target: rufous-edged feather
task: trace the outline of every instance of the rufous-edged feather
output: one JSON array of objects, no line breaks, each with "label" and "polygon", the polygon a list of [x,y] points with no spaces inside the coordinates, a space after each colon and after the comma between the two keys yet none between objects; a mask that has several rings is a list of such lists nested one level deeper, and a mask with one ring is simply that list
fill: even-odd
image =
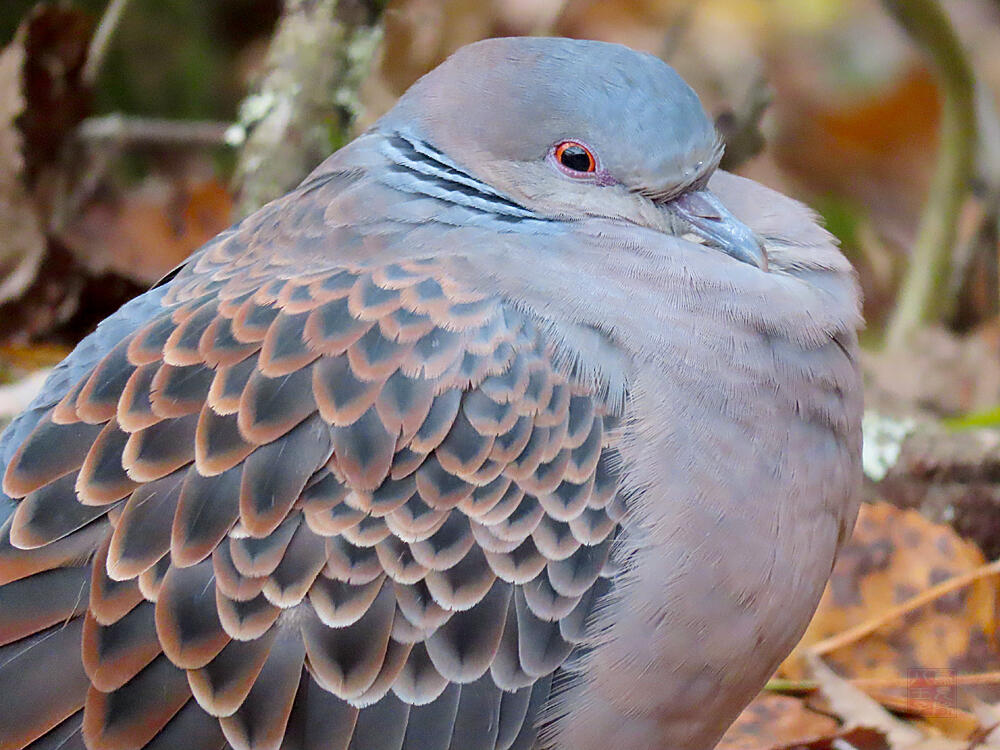
[{"label": "rufous-edged feather", "polygon": [[153,380],[159,368],[159,363],[149,363],[139,367],[132,373],[119,397],[115,414],[116,419],[122,430],[131,433],[148,427],[163,419],[153,411],[151,396],[151,391]]},{"label": "rufous-edged feather", "polygon": [[388,693],[402,670],[413,647],[412,643],[406,643],[398,641],[390,637],[386,653],[378,674],[370,686],[359,696],[352,699],[351,703],[360,707],[372,706],[382,700]]},{"label": "rufous-edged feather", "polygon": [[213,716],[220,717],[230,716],[237,711],[247,697],[268,657],[277,629],[271,628],[257,638],[247,641],[233,640],[214,658],[202,668],[188,671],[187,678],[193,695],[202,708]]},{"label": "rufous-edged feather", "polygon": [[186,568],[170,567],[166,574],[156,602],[155,613],[156,631],[165,653],[174,664],[185,669],[202,668],[231,640],[221,625],[216,608],[213,570],[211,562],[207,561]]},{"label": "rufous-edged feather", "polygon": [[258,370],[258,357],[255,353],[231,365],[224,365],[216,368],[214,377],[205,402],[219,415],[237,414],[240,400],[252,374]]},{"label": "rufous-edged feather", "polygon": [[272,604],[284,608],[293,606],[301,602],[325,565],[327,558],[324,538],[313,533],[306,524],[299,524],[279,563],[263,587],[263,594]]},{"label": "rufous-edged feather", "polygon": [[124,580],[134,578],[154,564],[168,552],[170,545],[170,528],[176,509],[186,469],[180,469],[162,478],[142,485],[131,495],[117,524],[110,543],[107,566],[108,575],[117,580]]},{"label": "rufous-edged feather", "polygon": [[507,607],[510,602],[512,586],[498,579],[480,603],[471,609],[455,613],[426,640],[427,651],[437,671],[452,681],[464,684],[476,680],[488,669],[500,643]]},{"label": "rufous-edged feather", "polygon": [[352,544],[363,547],[374,547],[392,534],[392,533],[383,519],[365,515],[358,524],[345,528],[341,535]]},{"label": "rufous-edged feather", "polygon": [[458,389],[448,389],[436,396],[426,417],[414,436],[409,443],[409,448],[418,453],[428,453],[436,448],[448,433],[457,415],[461,404],[462,392]]},{"label": "rufous-edged feather", "polygon": [[381,566],[392,580],[401,584],[413,584],[422,580],[429,570],[413,557],[410,546],[394,535],[390,534],[375,546],[375,551]]},{"label": "rufous-edged feather", "polygon": [[89,505],[107,505],[128,496],[139,484],[128,476],[122,464],[122,456],[130,435],[119,428],[115,419],[111,419],[94,439],[87,441],[88,452],[77,477],[76,490],[80,502]]},{"label": "rufous-edged feather", "polygon": [[283,520],[281,524],[265,537],[254,537],[243,534],[237,535],[235,531],[229,536],[229,549],[233,563],[241,575],[248,577],[269,576],[280,562],[297,527],[301,522],[301,514],[295,513]]},{"label": "rufous-edged feather", "polygon": [[413,706],[425,705],[432,702],[448,689],[454,689],[459,686],[451,682],[436,669],[428,653],[424,642],[419,642],[414,644],[404,665],[392,688],[393,693],[405,702]]},{"label": "rufous-edged feather", "polygon": [[229,318],[220,316],[214,319],[204,331],[199,342],[198,350],[201,358],[207,366],[217,370],[224,367],[230,367],[244,360],[260,348],[258,343],[240,343],[233,334],[232,322]]},{"label": "rufous-edged feather", "polygon": [[252,599],[261,593],[266,577],[256,577],[244,576],[236,566],[232,557],[231,543],[222,542],[214,551],[211,557],[217,588],[229,598],[240,601]]},{"label": "rufous-edged feather", "polygon": [[70,473],[28,494],[17,506],[10,525],[10,543],[20,549],[35,549],[61,539],[103,516],[108,510],[108,506],[85,506],[78,502],[75,490],[76,474]]},{"label": "rufous-edged feather", "polygon": [[239,499],[240,519],[252,535],[261,536],[269,534],[280,524],[300,495],[308,480],[326,461],[330,453],[330,429],[317,415],[300,424],[279,440],[260,447],[244,460]]},{"label": "rufous-edged feather", "polygon": [[0,587],[0,647],[36,633],[58,623],[63,623],[81,615],[86,611],[89,591],[90,578],[89,571],[81,566],[44,571]]},{"label": "rufous-edged feather", "polygon": [[174,329],[166,340],[163,347],[164,355],[164,360],[167,364],[175,366],[186,366],[199,364],[203,362],[199,349],[199,343],[203,334],[216,318],[219,304],[217,299],[210,299],[195,310]]},{"label": "rufous-edged feather", "polygon": [[164,313],[139,329],[131,338],[128,345],[127,354],[129,361],[137,365],[144,365],[161,361],[163,357],[163,348],[176,326],[175,322],[171,314]]},{"label": "rufous-edged feather", "polygon": [[79,418],[91,424],[99,424],[107,421],[115,415],[119,398],[127,382],[135,369],[135,364],[129,361],[127,354],[129,343],[126,338],[112,349],[96,366],[79,392],[76,399],[76,413]]},{"label": "rufous-edged feather", "polygon": [[410,549],[413,556],[420,564],[431,570],[444,571],[457,564],[469,551],[475,543],[467,518],[459,512],[452,512],[440,528],[424,540],[410,544]]},{"label": "rufous-edged feather", "polygon": [[286,375],[305,367],[319,356],[319,352],[309,346],[304,337],[304,329],[309,313],[305,312],[293,314],[282,311],[269,328],[261,347],[259,365],[261,373],[271,378]]},{"label": "rufous-edged feather", "polygon": [[182,366],[163,363],[153,377],[150,388],[150,401],[153,412],[163,418],[175,418],[187,416],[199,412],[204,404],[214,376],[214,372],[200,363]]},{"label": "rufous-edged feather", "polygon": [[169,554],[164,554],[156,563],[142,572],[137,579],[139,589],[143,596],[146,600],[154,603],[158,600],[163,581],[170,566],[170,559]]},{"label": "rufous-edged feather", "polygon": [[551,622],[557,622],[568,615],[580,601],[581,596],[569,597],[563,596],[554,590],[549,581],[547,573],[543,570],[535,579],[523,585],[520,589],[529,608],[535,616],[544,621]]},{"label": "rufous-edged feather", "polygon": [[484,555],[495,574],[501,579],[517,584],[523,584],[531,580],[540,573],[547,563],[546,559],[539,551],[530,537],[509,553],[497,553],[484,551]]},{"label": "rufous-edged feather", "polygon": [[202,476],[195,467],[189,467],[185,474],[171,526],[170,546],[172,563],[180,567],[184,567],[198,563],[207,558],[220,543],[239,517],[239,490],[242,473],[240,467],[234,467],[221,474],[213,476]]},{"label": "rufous-edged feather", "polygon": [[154,619],[154,605],[149,602],[142,602],[117,621],[109,625],[101,625],[89,611],[84,620],[81,649],[84,668],[92,684],[102,692],[111,692],[121,687],[133,678],[162,652],[156,633]]},{"label": "rufous-edged feather", "polygon": [[100,425],[92,425],[82,422],[61,425],[53,422],[49,413],[41,419],[8,463],[3,482],[3,491],[12,497],[23,497],[57,479],[80,468],[85,462],[95,441],[105,428]]},{"label": "rufous-edged feather", "polygon": [[90,750],[121,750],[125,748],[141,748],[155,736],[186,703],[190,695],[184,671],[172,665],[166,656],[160,655],[127,683],[113,692],[105,693],[91,687],[87,694],[83,720],[83,736]]},{"label": "rufous-edged feather", "polygon": [[195,456],[195,465],[199,473],[205,476],[214,476],[230,470],[238,465],[256,449],[257,445],[244,439],[240,432],[237,413],[220,415],[206,404],[199,416],[194,442]]},{"label": "rufous-edged feather", "polygon": [[322,358],[313,368],[313,378],[312,385],[314,396],[322,418],[333,426],[342,427],[353,424],[375,404],[384,385],[382,380],[362,380],[353,371],[346,356],[331,356]]},{"label": "rufous-edged feather", "polygon": [[276,440],[315,412],[317,408],[312,392],[312,368],[308,366],[271,379],[258,371],[252,373],[241,396],[238,414],[238,422],[241,435],[247,440],[261,445]]},{"label": "rufous-edged feather", "polygon": [[266,661],[256,678],[253,686],[238,710],[230,716],[220,719],[220,724],[227,740],[237,750],[276,750],[280,747],[301,677],[305,652],[302,639],[296,628],[279,629],[275,637]]},{"label": "rufous-edged feather", "polygon": [[346,296],[325,303],[309,314],[303,330],[303,334],[310,347],[326,356],[338,356],[343,354],[373,327],[373,322],[360,319],[351,314]]},{"label": "rufous-edged feather", "polygon": [[401,343],[383,337],[378,327],[373,327],[347,348],[346,355],[352,370],[360,379],[372,381],[383,381],[401,366],[418,343]]},{"label": "rufous-edged feather", "polygon": [[316,614],[324,625],[330,628],[342,628],[354,624],[367,612],[381,590],[384,576],[380,576],[366,583],[357,585],[320,576],[309,590],[309,600]]},{"label": "rufous-edged feather", "polygon": [[23,550],[11,545],[10,534],[13,518],[8,518],[6,522],[0,526],[0,586],[38,573],[88,558],[107,535],[108,523],[102,519],[96,520],[79,530],[58,540],[32,550]]},{"label": "rufous-edged feather", "polygon": [[281,609],[274,605],[261,593],[252,598],[241,600],[228,598],[218,587],[214,595],[220,624],[227,635],[234,640],[247,641],[261,637],[272,625],[281,614]]},{"label": "rufous-edged feather", "polygon": [[385,519],[387,526],[393,534],[401,540],[410,543],[417,542],[427,538],[439,530],[449,516],[450,510],[442,510],[431,508],[423,501],[419,495],[414,495],[405,502],[402,506],[386,515]]},{"label": "rufous-edged feather", "polygon": [[430,571],[424,578],[425,585],[435,601],[449,611],[460,611],[469,609],[479,603],[490,590],[496,577],[481,549],[473,546],[461,559],[446,569]]},{"label": "rufous-edged feather", "polygon": [[194,441],[198,418],[197,413],[178,418],[165,419],[134,433],[129,437],[121,457],[121,461],[130,479],[137,482],[152,482],[163,477],[192,462],[195,457],[195,448]]},{"label": "rufous-edged feather", "polygon": [[221,750],[227,745],[217,720],[208,714],[199,705],[192,697],[173,717],[155,737],[145,746],[144,750],[175,750],[179,747],[189,750]]},{"label": "rufous-edged feather", "polygon": [[[0,713],[0,750],[18,750],[27,746],[83,707],[89,683],[80,659],[80,643],[83,617],[77,617],[66,623],[61,623],[34,635],[0,648]],[[52,682],[58,680],[57,690]]]},{"label": "rufous-edged feather", "polygon": [[369,491],[377,488],[389,474],[396,446],[395,436],[389,433],[380,419],[375,408],[371,407],[351,425],[331,428],[332,443],[338,466],[345,476],[349,484],[357,489]]},{"label": "rufous-edged feather", "polygon": [[610,536],[599,544],[592,546],[582,546],[566,559],[549,561],[547,567],[549,581],[556,592],[566,597],[578,597],[592,586],[609,558],[613,540]]},{"label": "rufous-edged feather", "polygon": [[395,608],[395,599],[392,586],[383,581],[382,589],[362,617],[352,624],[341,628],[330,628],[315,616],[302,621],[302,635],[312,673],[321,686],[346,700],[359,697],[372,685],[382,667],[388,645]]},{"label": "rufous-edged feather", "polygon": [[111,534],[107,533],[94,555],[91,565],[91,579],[89,603],[89,609],[95,620],[102,625],[110,625],[118,621],[143,600],[143,595],[136,581],[132,580],[116,581],[109,576],[107,570],[108,555],[111,541]]}]

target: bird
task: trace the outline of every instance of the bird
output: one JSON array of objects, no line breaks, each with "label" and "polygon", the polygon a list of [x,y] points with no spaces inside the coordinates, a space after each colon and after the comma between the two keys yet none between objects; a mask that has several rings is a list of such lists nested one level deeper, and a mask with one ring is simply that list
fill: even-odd
[{"label": "bird", "polygon": [[807,206],[754,182],[718,169],[723,146],[696,93],[661,59],[611,43],[553,38],[505,38],[468,44],[412,86],[386,115],[319,165],[299,186],[216,236],[165,279],[106,319],[55,368],[40,393],[0,437],[4,492],[0,503],[0,748],[247,750],[709,750],[795,645],[814,610],[840,546],[850,534],[859,503],[862,393],[858,366],[859,292],[853,268]]}]

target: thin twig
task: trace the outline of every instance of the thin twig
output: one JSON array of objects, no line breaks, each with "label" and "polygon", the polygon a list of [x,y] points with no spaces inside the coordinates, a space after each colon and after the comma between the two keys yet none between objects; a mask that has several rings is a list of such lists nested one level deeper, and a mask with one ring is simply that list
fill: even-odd
[{"label": "thin twig", "polygon": [[[947,674],[939,677],[922,675],[919,679],[920,686],[933,687],[944,687],[959,686],[966,687],[986,685],[992,685],[1000,683],[1000,671],[988,671],[980,673],[958,674]],[[880,689],[905,688],[911,685],[914,680],[910,677],[899,676],[888,678],[852,678],[851,682],[856,686],[865,689]]]},{"label": "thin twig", "polygon": [[[920,676],[920,685],[930,687],[943,687],[958,686],[965,687],[1000,684],[1000,671],[985,671],[987,672],[960,674],[948,674],[937,677],[933,676]],[[815,680],[793,680],[781,678],[771,678],[763,689],[769,692],[784,694],[800,694],[814,692],[819,686]],[[893,677],[861,677],[848,679],[852,684],[863,689],[882,689],[905,688],[913,684],[913,678],[905,676]]]},{"label": "thin twig", "polygon": [[88,118],[81,123],[76,132],[77,137],[85,143],[108,143],[122,147],[140,145],[207,147],[226,145],[226,133],[231,123],[211,121],[190,121],[127,116],[114,114],[105,116]]},{"label": "thin twig", "polygon": [[973,71],[962,46],[947,16],[936,0],[881,0],[887,11],[928,54],[938,75],[943,96],[939,147],[935,172],[920,222],[909,264],[887,331],[888,348],[902,348],[907,344],[915,331],[925,324],[942,319],[948,305],[945,292],[950,276],[951,257],[957,231],[958,212],[969,188],[976,137]]},{"label": "thin twig", "polygon": [[86,85],[94,86],[114,35],[129,0],[111,0],[104,13],[92,38],[88,49],[87,58],[82,73],[82,79]]},{"label": "thin twig", "polygon": [[969,572],[948,579],[920,593],[908,600],[854,627],[823,640],[808,648],[809,652],[819,655],[826,654],[850,644],[874,632],[887,623],[900,618],[908,613],[925,605],[955,590],[966,587],[978,580],[1000,573],[1000,560],[996,560]]}]

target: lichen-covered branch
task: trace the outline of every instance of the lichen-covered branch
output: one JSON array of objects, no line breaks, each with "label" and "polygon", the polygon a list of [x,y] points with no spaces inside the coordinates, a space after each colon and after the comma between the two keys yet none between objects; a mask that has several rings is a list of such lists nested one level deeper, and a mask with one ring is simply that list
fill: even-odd
[{"label": "lichen-covered branch", "polygon": [[237,210],[241,217],[288,191],[322,160],[350,139],[352,125],[362,109],[358,91],[371,66],[381,38],[381,22],[384,0],[286,0],[284,11],[270,46],[265,71],[255,92],[242,102],[239,122],[228,134],[233,145],[242,145],[235,178],[239,194]]},{"label": "lichen-covered branch", "polygon": [[887,345],[891,348],[902,348],[907,344],[914,331],[929,322],[940,320],[946,311],[948,302],[944,293],[949,281],[953,247],[955,243],[958,213],[969,188],[976,138],[973,73],[967,57],[947,16],[936,0],[882,0],[884,6],[916,43],[928,53],[939,79],[942,95],[942,114],[937,164],[897,303],[887,330]]}]

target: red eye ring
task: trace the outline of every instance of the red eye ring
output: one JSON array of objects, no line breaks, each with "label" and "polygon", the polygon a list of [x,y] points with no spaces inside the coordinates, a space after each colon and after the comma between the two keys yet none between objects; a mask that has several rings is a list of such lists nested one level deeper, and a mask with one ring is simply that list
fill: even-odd
[{"label": "red eye ring", "polygon": [[580,174],[595,173],[597,166],[596,159],[588,147],[577,141],[567,140],[556,145],[553,153],[557,163],[567,171]]}]

